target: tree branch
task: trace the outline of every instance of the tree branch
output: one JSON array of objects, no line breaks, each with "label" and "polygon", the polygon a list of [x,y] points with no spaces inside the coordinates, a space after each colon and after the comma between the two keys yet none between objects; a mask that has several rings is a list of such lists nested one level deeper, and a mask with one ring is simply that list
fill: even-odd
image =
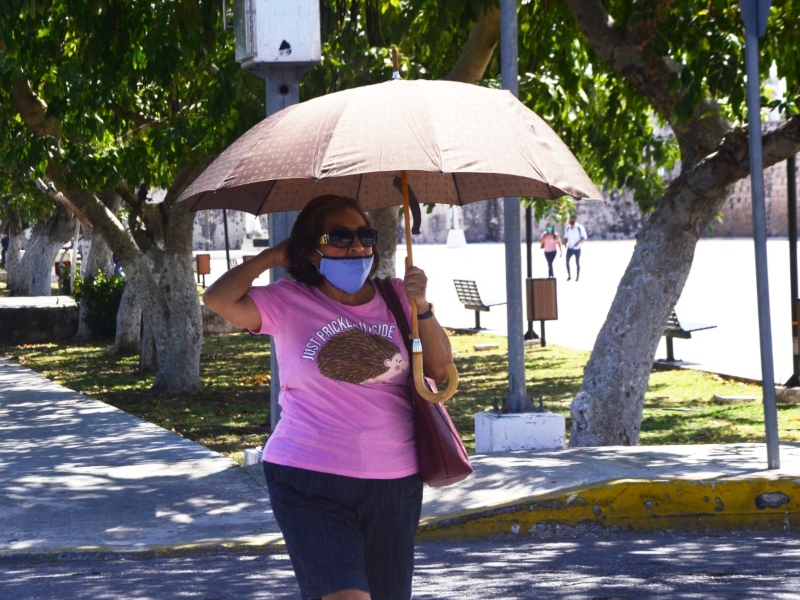
[{"label": "tree branch", "polygon": [[492,6],[482,10],[477,21],[471,30],[464,47],[454,67],[443,79],[474,84],[481,79],[491,59],[499,37],[500,29],[500,9],[496,6]]},{"label": "tree branch", "polygon": [[655,57],[644,61],[642,50],[652,38],[655,28],[655,23],[646,19],[639,20],[635,28],[627,29],[616,24],[606,9],[601,0],[565,0],[575,21],[586,37],[594,51],[612,70],[620,74],[645,96],[648,100],[665,119],[671,120],[674,110],[681,97],[681,92],[671,92],[668,85],[671,77],[681,69],[681,65],[667,58]]},{"label": "tree branch", "polygon": [[713,97],[701,98],[694,108],[692,116],[684,123],[675,118],[676,108],[686,93],[685,88],[681,86],[672,92],[670,82],[685,66],[665,56],[652,56],[644,60],[644,50],[655,36],[660,8],[668,6],[672,0],[661,0],[659,5],[642,7],[632,28],[619,27],[606,10],[601,0],[565,0],[576,22],[599,57],[614,71],[620,75],[642,94],[661,116],[669,122],[679,143],[683,163],[692,164],[701,160],[714,150],[712,144],[730,131],[730,124],[721,116],[718,104]]},{"label": "tree branch", "polygon": [[61,138],[60,123],[56,118],[46,116],[46,103],[37,96],[26,81],[19,79],[12,86],[11,92],[18,110],[25,124],[39,137],[52,137],[59,143]]},{"label": "tree branch", "polygon": [[[732,131],[725,136],[715,152],[687,169],[670,184],[662,201],[676,200],[683,197],[685,191],[690,191],[690,195],[702,198],[711,198],[722,192],[729,186],[750,174],[748,129],[743,127]],[[766,133],[762,136],[763,166],[767,168],[800,152],[800,115],[794,115],[774,130]]]}]

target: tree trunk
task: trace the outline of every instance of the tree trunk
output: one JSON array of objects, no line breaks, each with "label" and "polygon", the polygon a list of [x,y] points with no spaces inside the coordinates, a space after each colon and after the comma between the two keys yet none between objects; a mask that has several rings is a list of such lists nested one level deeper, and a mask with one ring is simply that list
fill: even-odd
[{"label": "tree trunk", "polygon": [[[52,158],[47,164],[46,177],[49,181],[48,193],[60,202],[68,203],[99,231],[125,268],[128,284],[134,287],[134,292],[148,312],[157,354],[158,366],[154,390],[168,394],[194,393],[200,390],[199,361],[202,338],[202,317],[192,269],[192,231],[193,215],[189,215],[184,205],[175,206],[174,201],[198,172],[194,164],[190,162],[176,172],[174,181],[164,200],[156,206],[147,204],[145,182],[139,189],[145,193],[140,199],[121,182],[118,192],[124,194],[133,214],[130,222],[135,240],[110,210],[93,194],[82,188],[70,185],[65,165]],[[38,136],[60,139],[60,122],[57,117],[47,115],[46,105],[35,93],[25,79],[18,79],[12,86],[12,96],[24,122]],[[154,254],[163,253],[166,260],[156,262],[156,274],[164,264],[166,291],[161,288],[143,251],[146,247]]]},{"label": "tree trunk", "polygon": [[397,207],[386,207],[369,212],[369,216],[379,233],[378,251],[381,257],[381,262],[375,276],[379,278],[396,277],[395,271],[397,240],[398,239],[397,230],[398,211]]},{"label": "tree trunk", "polygon": [[621,280],[607,318],[595,342],[594,349],[585,369],[581,391],[571,405],[572,422],[570,446],[638,445],[645,395],[656,351],[669,315],[680,297],[690,271],[697,242],[701,234],[721,208],[728,190],[710,200],[696,198],[690,204],[663,199],[638,235],[632,258]]},{"label": "tree trunk", "polygon": [[158,373],[158,356],[155,337],[153,333],[153,328],[148,320],[148,313],[145,307],[143,306],[141,317],[139,359],[139,371],[142,373]]},{"label": "tree trunk", "polygon": [[500,33],[500,9],[496,6],[490,6],[481,11],[478,20],[472,28],[456,64],[444,79],[454,81],[475,84],[481,79],[493,55]]},{"label": "tree trunk", "polygon": [[9,210],[9,217],[8,221],[9,225],[8,233],[9,237],[9,245],[6,254],[6,284],[8,289],[12,295],[15,288],[18,275],[22,252],[22,235],[23,229],[21,220],[18,213]]},{"label": "tree trunk", "polygon": [[64,206],[59,206],[57,213],[43,221],[38,221],[34,227],[30,242],[18,266],[17,273],[13,279],[14,287],[10,289],[12,295],[29,296],[51,296],[51,275],[59,249],[70,239],[74,232],[75,216]]},{"label": "tree trunk", "polygon": [[[158,350],[158,370],[153,386],[154,391],[167,394],[192,394],[202,391],[199,372],[200,355],[202,343],[202,317],[199,298],[193,272],[192,243],[194,214],[188,212],[185,203],[171,206],[165,235],[164,276],[169,302],[169,311],[166,328],[153,328]],[[162,346],[167,352],[161,352]]]},{"label": "tree trunk", "polygon": [[142,311],[132,285],[126,285],[123,292],[117,316],[114,355],[118,357],[134,355],[140,351],[141,337]]}]

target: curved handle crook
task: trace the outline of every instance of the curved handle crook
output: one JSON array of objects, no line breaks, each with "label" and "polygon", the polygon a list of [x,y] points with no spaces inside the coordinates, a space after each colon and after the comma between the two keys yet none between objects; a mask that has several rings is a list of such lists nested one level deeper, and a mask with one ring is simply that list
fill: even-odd
[{"label": "curved handle crook", "polygon": [[423,373],[423,358],[421,353],[414,352],[412,358],[414,381],[416,389],[420,396],[427,401],[435,403],[442,403],[449,399],[456,393],[458,386],[459,378],[457,369],[453,363],[447,364],[446,368],[448,372],[448,384],[446,389],[440,392],[435,393],[430,391],[426,384]]}]

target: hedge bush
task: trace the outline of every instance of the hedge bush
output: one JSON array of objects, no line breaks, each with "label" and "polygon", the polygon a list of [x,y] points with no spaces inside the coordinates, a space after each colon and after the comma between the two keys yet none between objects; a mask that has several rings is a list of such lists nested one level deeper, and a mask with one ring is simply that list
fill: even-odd
[{"label": "hedge bush", "polygon": [[73,297],[80,304],[86,303],[87,311],[87,323],[93,335],[103,339],[114,339],[116,332],[116,319],[121,300],[122,294],[126,284],[126,279],[118,275],[108,274],[100,271],[83,279],[76,279]]}]

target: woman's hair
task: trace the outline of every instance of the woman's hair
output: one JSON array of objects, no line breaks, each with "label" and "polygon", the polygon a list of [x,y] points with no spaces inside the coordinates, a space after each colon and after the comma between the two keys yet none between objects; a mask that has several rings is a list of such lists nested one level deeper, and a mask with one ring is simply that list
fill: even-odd
[{"label": "woman's hair", "polygon": [[[289,261],[288,272],[296,280],[311,286],[321,285],[324,279],[316,266],[310,262],[308,257],[319,248],[319,237],[329,232],[323,230],[326,218],[331,214],[346,210],[353,210],[360,214],[368,227],[373,227],[372,223],[367,214],[362,210],[354,199],[333,195],[324,195],[315,198],[308,203],[299,214],[290,234],[287,250],[287,256]],[[374,258],[370,276],[377,272],[380,264],[380,258],[377,247],[373,245],[372,250]]]}]

